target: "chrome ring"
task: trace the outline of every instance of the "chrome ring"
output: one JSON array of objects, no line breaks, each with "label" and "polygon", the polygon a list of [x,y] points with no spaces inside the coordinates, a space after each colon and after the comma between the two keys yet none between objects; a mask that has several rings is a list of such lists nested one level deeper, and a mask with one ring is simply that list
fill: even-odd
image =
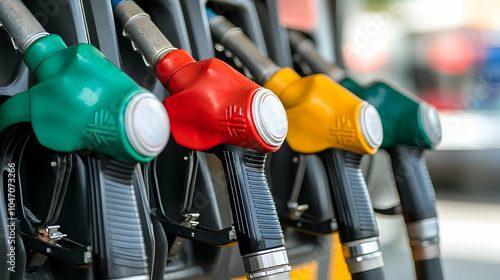
[{"label": "chrome ring", "polygon": [[369,146],[373,149],[379,148],[382,143],[383,139],[383,131],[382,122],[377,110],[376,111],[375,107],[365,102],[360,109],[359,114],[359,122],[361,130],[363,137]]},{"label": "chrome ring", "polygon": [[268,270],[269,268],[286,265],[289,263],[285,248],[283,247],[274,249],[261,251],[248,255],[242,256],[245,269],[246,272],[249,273],[262,270]]},{"label": "chrome ring", "polygon": [[254,124],[259,134],[266,144],[276,147],[283,143],[287,134],[288,126],[286,112],[278,97],[268,89],[260,88],[255,94],[252,101],[252,113]]},{"label": "chrome ring", "polygon": [[[136,152],[145,157],[150,157],[155,156],[161,152],[166,145],[170,134],[170,127],[167,113],[161,102],[151,93],[141,93],[135,95],[128,103],[125,110],[124,119],[125,130],[127,138],[132,147]],[[145,124],[150,124],[152,119],[158,120],[158,123],[153,123],[154,127],[149,127],[149,130],[144,130],[143,128]],[[143,109],[153,109],[156,111],[137,111],[143,106],[149,106],[148,108],[142,108]],[[157,113],[154,115],[148,115],[148,113]]]},{"label": "chrome ring", "polygon": [[430,218],[414,222],[407,225],[407,229],[408,235],[410,240],[419,240],[431,238],[439,235],[438,221],[436,217]]},{"label": "chrome ring", "polygon": [[21,48],[21,52],[24,53],[33,43],[39,39],[48,35],[50,34],[47,32],[39,32],[41,33],[37,33],[30,37],[23,45],[24,46],[17,46]]},{"label": "chrome ring", "polygon": [[426,135],[432,143],[434,145],[440,142],[442,138],[442,130],[438,111],[435,107],[427,103],[421,103],[418,110],[419,111],[419,115],[423,129]]},{"label": "chrome ring", "polygon": [[351,258],[365,255],[377,252],[381,250],[379,239],[377,237],[373,237],[352,242],[344,243],[342,248],[343,250],[343,254],[345,258]]}]

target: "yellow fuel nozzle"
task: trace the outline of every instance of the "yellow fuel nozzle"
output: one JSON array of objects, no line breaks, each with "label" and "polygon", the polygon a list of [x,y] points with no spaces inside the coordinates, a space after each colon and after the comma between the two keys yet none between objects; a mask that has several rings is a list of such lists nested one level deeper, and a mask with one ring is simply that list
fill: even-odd
[{"label": "yellow fuel nozzle", "polygon": [[383,136],[381,120],[375,108],[359,98],[326,76],[321,74],[312,75],[305,77],[301,77],[293,70],[289,68],[283,68],[272,76],[264,85],[279,97],[286,110],[289,125],[288,134],[286,139],[291,148],[297,152],[306,153],[316,153],[331,148],[335,148],[349,151],[359,154],[374,154],[382,142]]}]

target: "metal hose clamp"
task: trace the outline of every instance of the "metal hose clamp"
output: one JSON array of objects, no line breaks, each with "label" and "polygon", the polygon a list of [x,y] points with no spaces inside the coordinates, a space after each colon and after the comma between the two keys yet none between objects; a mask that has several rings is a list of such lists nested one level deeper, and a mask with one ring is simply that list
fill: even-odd
[{"label": "metal hose clamp", "polygon": [[411,223],[407,225],[407,230],[410,241],[412,251],[413,259],[416,261],[420,261],[432,259],[436,258],[440,256],[439,237],[439,230],[437,218],[430,218],[419,221]]},{"label": "metal hose clamp", "polygon": [[381,248],[380,243],[377,237],[372,237],[374,238],[369,238],[350,242],[343,244],[343,254],[346,260],[350,273],[357,273],[374,269],[379,268],[383,266],[383,262]]},{"label": "metal hose clamp", "polygon": [[247,279],[256,279],[266,277],[266,279],[280,279],[273,276],[283,273],[288,272],[292,269],[288,264],[289,264],[287,255],[284,247],[277,248],[261,251],[255,253],[242,256],[245,270],[247,273]]}]

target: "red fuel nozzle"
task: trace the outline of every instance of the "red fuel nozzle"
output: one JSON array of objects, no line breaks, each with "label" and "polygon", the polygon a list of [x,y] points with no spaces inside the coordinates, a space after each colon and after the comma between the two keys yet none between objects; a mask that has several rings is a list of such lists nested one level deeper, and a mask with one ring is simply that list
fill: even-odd
[{"label": "red fuel nozzle", "polygon": [[[262,116],[262,108],[264,104],[282,106],[275,95],[251,81],[222,61],[215,58],[196,62],[185,50],[175,50],[164,57],[157,65],[155,71],[160,80],[172,95],[163,101],[169,113],[172,125],[171,130],[174,139],[181,145],[194,150],[207,150],[219,144],[232,144],[266,153],[278,150],[286,133],[286,126],[274,126],[264,123],[272,121],[268,116]],[[286,116],[277,112],[275,117],[283,119],[281,123],[286,123]]]}]

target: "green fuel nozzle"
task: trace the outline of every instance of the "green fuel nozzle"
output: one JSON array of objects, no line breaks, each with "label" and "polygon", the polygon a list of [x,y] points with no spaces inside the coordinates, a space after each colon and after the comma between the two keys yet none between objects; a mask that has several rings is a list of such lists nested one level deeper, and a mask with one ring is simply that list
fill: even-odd
[{"label": "green fuel nozzle", "polygon": [[167,142],[169,134],[169,123],[167,114],[162,104],[153,94],[142,88],[107,59],[94,46],[87,44],[79,44],[68,48],[59,35],[49,35],[20,1],[8,0],[0,2],[0,20],[24,55],[24,60],[30,71],[40,82],[26,92],[20,93],[8,99],[0,108],[0,131],[15,123],[31,121],[36,136],[40,143],[46,147],[56,151],[65,152],[80,150],[92,150],[131,162],[144,162],[150,160],[162,151]]},{"label": "green fuel nozzle", "polygon": [[441,126],[438,112],[436,108],[403,89],[396,89],[384,83],[378,82],[374,83],[366,88],[362,88],[349,78],[346,78],[339,82],[343,86],[348,89],[359,97],[367,101],[378,109],[383,125],[384,131],[384,139],[380,148],[387,148],[399,144],[403,144],[422,149],[434,149],[441,140],[442,136]]},{"label": "green fuel nozzle", "polygon": [[[39,83],[28,90],[10,97],[0,107],[0,132],[22,122],[30,122],[36,138],[40,144],[56,152],[95,151],[89,154],[71,153],[82,160],[81,168],[72,172],[83,172],[84,188],[88,188],[88,221],[79,221],[89,223],[89,242],[86,247],[84,264],[93,266],[94,279],[132,279],[143,280],[150,279],[148,254],[145,248],[152,246],[147,239],[147,210],[143,208],[134,181],[138,162],[150,161],[164,149],[169,137],[169,120],[164,106],[153,94],[142,88],[104,57],[101,52],[91,45],[83,44],[67,47],[60,36],[47,33],[20,0],[1,0],[0,5],[0,20],[24,56],[24,61]],[[57,247],[66,251],[64,256],[49,253],[51,258],[66,262],[70,253],[64,243]],[[28,249],[44,254],[39,248],[47,244],[32,245],[25,243]],[[28,234],[23,236],[23,240],[37,239]],[[24,209],[25,205],[19,205],[19,209]],[[91,252],[91,259],[86,255]]]},{"label": "green fuel nozzle", "polygon": [[289,38],[293,52],[299,55],[309,66],[313,72],[327,74],[353,93],[372,104],[378,111],[382,121],[384,138],[380,148],[386,149],[391,157],[393,170],[404,216],[418,280],[443,280],[443,275],[440,262],[439,231],[435,204],[436,199],[433,185],[429,175],[423,153],[424,149],[435,149],[442,137],[441,126],[437,109],[404,89],[397,89],[381,82],[376,82],[367,87],[362,87],[353,80],[347,77],[342,69],[325,61],[314,46],[313,42],[297,31],[289,31]]},{"label": "green fuel nozzle", "polygon": [[382,120],[384,137],[380,148],[386,148],[398,144],[403,144],[424,149],[430,148],[433,149],[440,141],[442,136],[439,115],[435,107],[431,105],[409,92],[403,89],[396,89],[384,83],[378,82],[374,83],[367,87],[363,87],[347,76],[343,70],[337,66],[326,62],[321,56],[316,49],[313,42],[297,31],[289,31],[289,36],[290,42],[293,52],[299,55],[309,66],[316,73],[323,73],[329,76],[357,96],[373,105],[378,111]]}]

